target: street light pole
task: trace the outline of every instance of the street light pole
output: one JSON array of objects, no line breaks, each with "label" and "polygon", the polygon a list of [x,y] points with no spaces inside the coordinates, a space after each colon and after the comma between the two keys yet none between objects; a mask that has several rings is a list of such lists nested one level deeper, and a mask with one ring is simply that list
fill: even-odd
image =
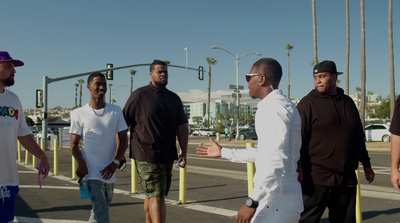
[{"label": "street light pole", "polygon": [[213,49],[219,49],[224,51],[231,55],[235,63],[236,67],[236,87],[235,91],[236,95],[236,104],[237,108],[236,115],[236,136],[235,140],[239,140],[239,99],[239,73],[239,60],[244,57],[250,54],[262,55],[261,54],[261,53],[252,52],[244,54],[239,57],[238,54],[235,55],[229,51],[223,48],[215,46],[210,47]]}]

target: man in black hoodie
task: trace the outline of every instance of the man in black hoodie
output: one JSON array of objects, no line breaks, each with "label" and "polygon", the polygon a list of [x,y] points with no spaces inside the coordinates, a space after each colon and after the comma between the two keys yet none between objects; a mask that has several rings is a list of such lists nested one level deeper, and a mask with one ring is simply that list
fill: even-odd
[{"label": "man in black hoodie", "polygon": [[314,66],[313,75],[315,88],[297,104],[302,121],[302,145],[298,171],[299,179],[302,184],[304,210],[301,216],[300,223],[304,222],[311,223],[320,221],[326,207],[329,209],[329,218],[331,223],[340,222],[340,223],[355,222],[355,211],[357,178],[355,173],[360,161],[364,168],[366,180],[370,183],[374,180],[374,173],[371,166],[365,144],[363,128],[358,111],[352,99],[344,93],[343,89],[336,87],[337,75],[342,73],[337,71],[335,63],[331,61],[324,61]]}]

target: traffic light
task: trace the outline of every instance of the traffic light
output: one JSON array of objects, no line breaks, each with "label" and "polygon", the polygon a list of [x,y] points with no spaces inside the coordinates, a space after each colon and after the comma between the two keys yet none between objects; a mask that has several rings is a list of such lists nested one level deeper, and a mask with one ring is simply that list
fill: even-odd
[{"label": "traffic light", "polygon": [[42,108],[43,106],[43,90],[39,89],[37,89],[36,92],[36,108]]},{"label": "traffic light", "polygon": [[202,66],[199,66],[198,72],[199,70],[198,75],[199,80],[203,80],[204,78],[204,70]]},{"label": "traffic light", "polygon": [[[106,76],[107,80],[113,80],[113,70],[110,70],[106,72]],[[113,66],[113,64],[107,63],[107,68],[112,68]]]}]

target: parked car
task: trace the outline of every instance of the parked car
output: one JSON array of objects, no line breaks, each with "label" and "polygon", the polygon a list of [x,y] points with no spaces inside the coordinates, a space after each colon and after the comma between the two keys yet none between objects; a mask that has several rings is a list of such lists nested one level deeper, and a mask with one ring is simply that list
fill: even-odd
[{"label": "parked car", "polygon": [[216,136],[216,132],[210,129],[194,129],[191,135],[208,136]]},{"label": "parked car", "polygon": [[256,139],[254,140],[258,139],[255,129],[255,127],[256,126],[253,125],[249,126],[249,127],[245,129],[239,130],[239,140],[252,139]]},{"label": "parked car", "polygon": [[390,142],[391,138],[391,133],[389,132],[389,128],[390,126],[386,124],[371,124],[365,127],[365,133],[366,141],[375,141]]},{"label": "parked car", "polygon": [[39,130],[37,129],[31,129],[31,133],[35,138],[36,136],[39,132]]},{"label": "parked car", "polygon": [[[52,136],[56,137],[58,136],[51,131],[47,131],[47,139],[50,140]],[[39,131],[36,135],[36,137],[43,138],[43,134],[41,130],[40,133]]]}]

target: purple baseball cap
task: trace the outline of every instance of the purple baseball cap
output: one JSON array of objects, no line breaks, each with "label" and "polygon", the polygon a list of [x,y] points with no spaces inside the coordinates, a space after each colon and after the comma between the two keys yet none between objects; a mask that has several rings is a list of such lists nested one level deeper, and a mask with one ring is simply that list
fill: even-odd
[{"label": "purple baseball cap", "polygon": [[15,66],[16,67],[23,66],[24,64],[23,62],[19,60],[15,60],[11,57],[7,51],[0,51],[0,62],[13,62]]}]

